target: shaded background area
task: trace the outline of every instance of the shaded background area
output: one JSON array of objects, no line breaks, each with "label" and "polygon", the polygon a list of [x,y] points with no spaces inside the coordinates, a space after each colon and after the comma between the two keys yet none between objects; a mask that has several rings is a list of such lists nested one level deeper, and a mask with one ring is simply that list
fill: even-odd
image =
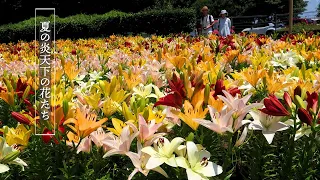
[{"label": "shaded background area", "polygon": [[[218,16],[221,9],[227,9],[230,15],[234,16],[247,15],[256,15],[258,14],[269,15],[273,13],[278,13],[282,14],[288,12],[288,0],[131,0],[113,1],[105,0],[107,1],[93,0],[60,0],[46,1],[14,0],[0,0],[0,24],[14,23],[34,17],[34,8],[47,7],[56,8],[56,14],[60,17],[65,17],[77,14],[103,14],[112,10],[117,10],[125,12],[137,12],[145,10],[156,9],[190,8],[192,7],[198,10],[203,6],[206,5],[211,9],[211,15]],[[295,14],[300,14],[306,9],[307,2],[303,0],[294,0]]]}]

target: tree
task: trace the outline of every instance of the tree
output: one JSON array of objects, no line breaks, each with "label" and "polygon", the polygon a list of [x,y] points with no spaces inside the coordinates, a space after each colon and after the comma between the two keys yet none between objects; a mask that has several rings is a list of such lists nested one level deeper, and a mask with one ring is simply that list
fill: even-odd
[{"label": "tree", "polygon": [[[254,15],[269,15],[273,13],[284,14],[289,12],[289,0],[197,0],[194,4],[193,6],[198,9],[202,5],[206,5],[210,8],[211,6],[211,13],[214,15],[219,15],[220,10],[225,9],[228,11],[230,16]],[[295,14],[299,14],[304,11],[306,6],[307,6],[307,1],[301,0],[294,0],[294,12]]]},{"label": "tree", "polygon": [[318,10],[317,17],[320,17],[320,2],[317,9],[317,12]]}]

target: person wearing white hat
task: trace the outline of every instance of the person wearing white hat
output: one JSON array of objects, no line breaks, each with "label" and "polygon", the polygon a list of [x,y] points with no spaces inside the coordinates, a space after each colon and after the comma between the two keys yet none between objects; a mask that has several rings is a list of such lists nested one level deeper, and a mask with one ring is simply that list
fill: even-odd
[{"label": "person wearing white hat", "polygon": [[220,14],[220,17],[218,21],[219,31],[219,35],[225,37],[226,37],[231,34],[231,20],[227,17],[226,17],[228,13],[227,12],[226,10],[222,10]]}]

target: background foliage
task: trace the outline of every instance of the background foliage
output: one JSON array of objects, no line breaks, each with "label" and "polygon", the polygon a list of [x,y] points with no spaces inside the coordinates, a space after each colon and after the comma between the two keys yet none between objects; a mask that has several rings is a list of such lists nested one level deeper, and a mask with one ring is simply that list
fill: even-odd
[{"label": "background foliage", "polygon": [[[221,9],[227,9],[232,16],[247,15],[257,15],[259,14],[268,15],[272,13],[288,13],[288,0],[133,0],[111,1],[85,0],[64,0],[42,1],[41,3],[37,1],[19,0],[0,0],[0,17],[7,17],[5,18],[0,18],[0,24],[14,23],[34,17],[34,8],[41,7],[52,7],[56,8],[56,14],[60,17],[65,17],[78,14],[102,14],[113,10],[117,10],[125,12],[137,12],[149,9],[159,9],[182,8],[195,8],[199,12],[199,7],[206,5],[211,8],[211,13],[216,16],[218,15]],[[303,12],[307,4],[304,0],[294,0],[294,7],[297,14]]]},{"label": "background foliage", "polygon": [[[115,32],[118,34],[124,34],[128,32],[137,33],[145,32],[151,34],[155,33],[158,34],[165,34],[185,32],[190,32],[195,25],[195,13],[193,9],[173,9],[171,10],[152,10],[135,13],[125,13],[116,11],[112,11],[102,15],[89,15],[81,14],[62,18],[56,17],[55,21],[56,35],[56,39],[79,38],[98,37],[102,37],[114,34]],[[9,42],[21,40],[35,40],[34,27],[35,19],[31,17],[31,19],[20,22],[21,23],[0,26],[0,42]],[[39,22],[45,17],[37,17],[37,21]],[[49,17],[53,20],[53,16]]]}]

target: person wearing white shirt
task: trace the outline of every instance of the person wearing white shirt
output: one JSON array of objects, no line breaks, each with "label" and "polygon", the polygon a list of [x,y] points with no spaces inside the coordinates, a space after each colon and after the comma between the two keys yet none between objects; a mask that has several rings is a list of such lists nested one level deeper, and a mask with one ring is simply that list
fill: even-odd
[{"label": "person wearing white shirt", "polygon": [[219,29],[219,35],[225,37],[226,37],[231,34],[231,20],[227,17],[225,16],[227,16],[227,12],[226,10],[222,10],[220,14],[220,17],[218,21]]},{"label": "person wearing white shirt", "polygon": [[202,17],[200,21],[201,29],[202,30],[198,32],[201,32],[201,35],[207,36],[213,33],[213,26],[215,22],[214,23],[214,19],[212,15],[209,15],[209,10],[207,6],[205,6],[201,9],[202,15]]}]

